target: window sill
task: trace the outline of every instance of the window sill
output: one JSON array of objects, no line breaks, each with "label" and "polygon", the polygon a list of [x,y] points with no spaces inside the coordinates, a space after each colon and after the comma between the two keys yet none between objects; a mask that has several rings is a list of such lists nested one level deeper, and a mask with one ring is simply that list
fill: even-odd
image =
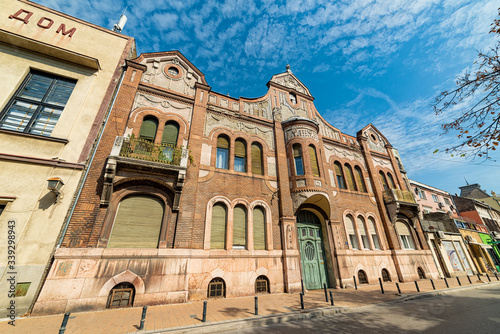
[{"label": "window sill", "polygon": [[22,132],[14,131],[12,130],[0,129],[0,133],[6,133],[4,134],[14,135],[31,138],[35,139],[39,139],[48,141],[57,142],[65,144],[69,143],[70,142],[66,139],[58,138],[54,137],[50,137]]}]

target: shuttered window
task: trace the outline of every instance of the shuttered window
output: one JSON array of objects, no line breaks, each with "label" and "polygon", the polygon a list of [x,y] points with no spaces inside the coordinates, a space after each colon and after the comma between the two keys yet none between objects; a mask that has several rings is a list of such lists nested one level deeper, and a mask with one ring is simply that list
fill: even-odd
[{"label": "shuttered window", "polygon": [[369,231],[370,235],[371,235],[375,250],[376,249],[380,249],[380,245],[378,237],[376,230],[375,223],[374,219],[371,217],[368,218],[368,223]]},{"label": "shuttered window", "polygon": [[366,187],[361,169],[359,166],[355,166],[355,174],[357,185],[360,191],[365,192],[367,192],[367,188]]},{"label": "shuttered window", "polygon": [[253,211],[253,226],[254,248],[256,250],[266,250],[266,244],[265,221],[265,212],[263,208],[259,207],[255,207]]},{"label": "shuttered window", "polygon": [[335,164],[334,164],[337,181],[338,187],[341,189],[347,189],[345,182],[344,176],[341,165],[339,162],[335,162]]},{"label": "shuttered window", "polygon": [[168,122],[167,122],[164,128],[162,136],[162,144],[166,145],[170,145],[174,147],[177,145],[177,141],[179,132],[179,126],[176,122],[170,121]]},{"label": "shuttered window", "polygon": [[345,164],[345,173],[347,180],[348,185],[350,190],[357,191],[358,189],[354,181],[354,178],[351,166],[349,164]]},{"label": "shuttered window", "polygon": [[226,231],[227,211],[226,206],[222,203],[216,203],[212,209],[211,235],[210,242],[210,249],[225,249],[226,239]]},{"label": "shuttered window", "polygon": [[139,138],[144,139],[151,141],[154,141],[155,139],[158,126],[158,121],[155,117],[151,116],[146,116],[143,121],[141,127],[139,135]]},{"label": "shuttered window", "polygon": [[240,139],[237,139],[235,143],[235,155],[234,166],[234,170],[240,172],[246,172],[246,145],[244,141]]},{"label": "shuttered window", "polygon": [[392,188],[390,189],[396,189],[396,187],[393,177],[391,173],[387,173],[390,187]]},{"label": "shuttered window", "polygon": [[310,162],[313,176],[320,176],[319,171],[318,161],[317,158],[316,151],[314,146],[310,145],[309,148]]},{"label": "shuttered window", "polygon": [[293,152],[294,160],[296,175],[304,175],[303,161],[302,154],[301,145],[299,144],[294,144],[293,147]]},{"label": "shuttered window", "polygon": [[349,241],[353,249],[359,249],[357,237],[354,224],[354,220],[352,216],[351,215],[347,215],[345,220]]},{"label": "shuttered window", "polygon": [[141,195],[127,197],[120,202],[118,208],[108,244],[108,248],[156,248],[158,244],[160,232],[164,214],[164,205],[160,200],[154,197]]},{"label": "shuttered window", "polygon": [[362,240],[364,250],[365,249],[370,249],[370,246],[368,237],[365,226],[365,221],[363,217],[359,216],[357,218],[358,229]]},{"label": "shuttered window", "polygon": [[233,248],[238,248],[242,249],[246,248],[247,220],[246,207],[239,205],[234,208],[233,213]]},{"label": "shuttered window", "polygon": [[397,221],[395,225],[396,229],[397,232],[400,238],[402,245],[404,249],[415,249],[415,247],[411,233],[407,225],[407,224],[404,223],[400,221]]},{"label": "shuttered window", "polygon": [[216,168],[227,169],[229,168],[228,160],[229,156],[229,142],[227,138],[223,136],[219,136],[217,140],[217,151],[216,164]]},{"label": "shuttered window", "polygon": [[382,183],[383,190],[387,190],[389,189],[388,185],[387,180],[384,173],[381,170],[379,173],[381,183]]},{"label": "shuttered window", "polygon": [[261,175],[263,175],[262,153],[262,149],[261,145],[257,143],[253,143],[251,146],[251,156],[252,162],[251,160],[252,168],[252,174]]}]

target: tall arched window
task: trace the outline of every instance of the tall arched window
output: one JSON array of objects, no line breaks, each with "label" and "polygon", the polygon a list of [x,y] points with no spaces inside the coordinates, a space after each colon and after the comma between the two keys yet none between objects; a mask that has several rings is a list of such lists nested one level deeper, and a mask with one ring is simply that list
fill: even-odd
[{"label": "tall arched window", "polygon": [[395,189],[397,188],[393,177],[391,173],[387,173],[388,178],[390,187],[392,188],[390,189]]},{"label": "tall arched window", "polygon": [[345,182],[344,174],[343,173],[341,164],[339,162],[335,162],[334,165],[337,182],[339,188],[342,189],[347,189]]},{"label": "tall arched window", "polygon": [[293,152],[295,168],[296,175],[304,175],[303,161],[301,145],[299,144],[294,144],[293,147]]},{"label": "tall arched window", "polygon": [[369,231],[370,235],[371,235],[375,250],[376,249],[380,249],[380,245],[378,237],[376,230],[375,220],[371,217],[368,218],[368,223]]},{"label": "tall arched window", "polygon": [[355,166],[355,174],[356,180],[359,190],[363,192],[367,192],[366,184],[365,184],[362,172],[360,167],[359,166]]},{"label": "tall arched window", "polygon": [[251,160],[252,170],[252,174],[260,175],[264,175],[263,174],[262,151],[262,146],[258,143],[252,143],[251,148],[251,156],[252,162]]},{"label": "tall arched window", "polygon": [[257,250],[266,250],[266,242],[265,219],[265,212],[262,207],[258,206],[253,209],[253,227],[254,249]]},{"label": "tall arched window", "polygon": [[312,144],[311,146],[310,144],[309,149],[310,162],[313,176],[320,176],[319,168],[318,163],[315,147]]},{"label": "tall arched window", "polygon": [[403,249],[415,249],[415,245],[409,228],[407,224],[401,221],[397,221],[395,225],[397,233],[398,233]]},{"label": "tall arched window", "polygon": [[221,135],[221,136],[218,137],[217,142],[217,149],[216,164],[216,168],[224,169],[228,169],[229,167],[229,141],[227,137]]},{"label": "tall arched window", "polygon": [[155,197],[144,195],[132,195],[123,199],[119,204],[110,236],[107,247],[110,248],[154,248],[158,247],[159,238],[164,214],[164,205],[162,201]]},{"label": "tall arched window", "polygon": [[225,204],[221,203],[216,203],[212,209],[212,220],[211,225],[210,246],[211,249],[225,249],[226,243],[226,236],[227,214],[227,209]]},{"label": "tall arched window", "polygon": [[354,181],[354,178],[351,166],[349,164],[345,164],[345,173],[347,180],[348,185],[350,190],[356,191],[358,190],[356,185]]},{"label": "tall arched window", "polygon": [[142,139],[154,142],[156,136],[158,125],[158,121],[156,117],[152,116],[145,116],[143,120],[139,134],[139,139]]},{"label": "tall arched window", "polygon": [[345,220],[349,241],[351,245],[352,249],[359,249],[357,236],[355,228],[354,221],[353,217],[351,215],[347,215]]},{"label": "tall arched window", "polygon": [[247,237],[246,239],[247,231],[247,216],[246,207],[242,205],[237,205],[233,211],[233,249],[245,249],[246,245]]},{"label": "tall arched window", "polygon": [[241,139],[237,139],[235,142],[234,155],[235,153],[234,164],[234,170],[240,172],[246,172],[246,145],[245,141]]},{"label": "tall arched window", "polygon": [[364,249],[370,249],[370,246],[368,237],[367,232],[365,226],[365,221],[363,217],[359,216],[357,218],[358,229],[360,234]]},{"label": "tall arched window", "polygon": [[179,132],[179,126],[175,121],[170,121],[166,123],[163,131],[162,138],[163,153],[168,161],[173,159],[173,150],[177,145],[178,136]]},{"label": "tall arched window", "polygon": [[389,189],[387,181],[385,174],[381,171],[379,173],[381,183],[382,183],[383,190],[387,190]]}]

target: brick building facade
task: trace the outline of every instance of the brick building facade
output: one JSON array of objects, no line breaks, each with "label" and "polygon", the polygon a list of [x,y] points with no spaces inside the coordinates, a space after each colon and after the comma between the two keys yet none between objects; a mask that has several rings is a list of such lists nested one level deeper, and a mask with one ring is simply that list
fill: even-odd
[{"label": "brick building facade", "polygon": [[295,292],[301,290],[301,278],[307,289],[321,288],[325,284],[330,287],[347,287],[353,284],[353,276],[361,283],[376,283],[379,277],[395,281],[410,281],[423,277],[437,277],[437,271],[423,234],[418,216],[418,206],[403,180],[390,143],[374,126],[369,125],[359,131],[355,137],[344,134],[324,120],[314,106],[314,99],[308,89],[287,67],[286,71],[271,77],[266,95],[256,98],[233,98],[212,91],[203,74],[178,51],[143,54],[126,65],[124,80],[89,173],[35,309],[38,314],[112,307],[182,302],[216,296],[243,296],[258,293]]}]

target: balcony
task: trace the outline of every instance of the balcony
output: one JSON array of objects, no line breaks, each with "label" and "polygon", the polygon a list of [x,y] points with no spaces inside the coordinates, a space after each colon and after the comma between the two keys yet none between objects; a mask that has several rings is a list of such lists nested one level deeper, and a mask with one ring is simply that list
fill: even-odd
[{"label": "balcony", "polygon": [[411,192],[398,189],[388,189],[383,192],[383,194],[384,202],[388,203],[395,202],[400,202],[411,203],[416,204],[415,198]]},{"label": "balcony", "polygon": [[147,140],[134,138],[126,138],[123,143],[120,151],[119,156],[124,157],[149,161],[168,164],[176,166],[180,166],[183,150],[182,148],[178,148],[171,145],[159,144],[155,144]]}]

